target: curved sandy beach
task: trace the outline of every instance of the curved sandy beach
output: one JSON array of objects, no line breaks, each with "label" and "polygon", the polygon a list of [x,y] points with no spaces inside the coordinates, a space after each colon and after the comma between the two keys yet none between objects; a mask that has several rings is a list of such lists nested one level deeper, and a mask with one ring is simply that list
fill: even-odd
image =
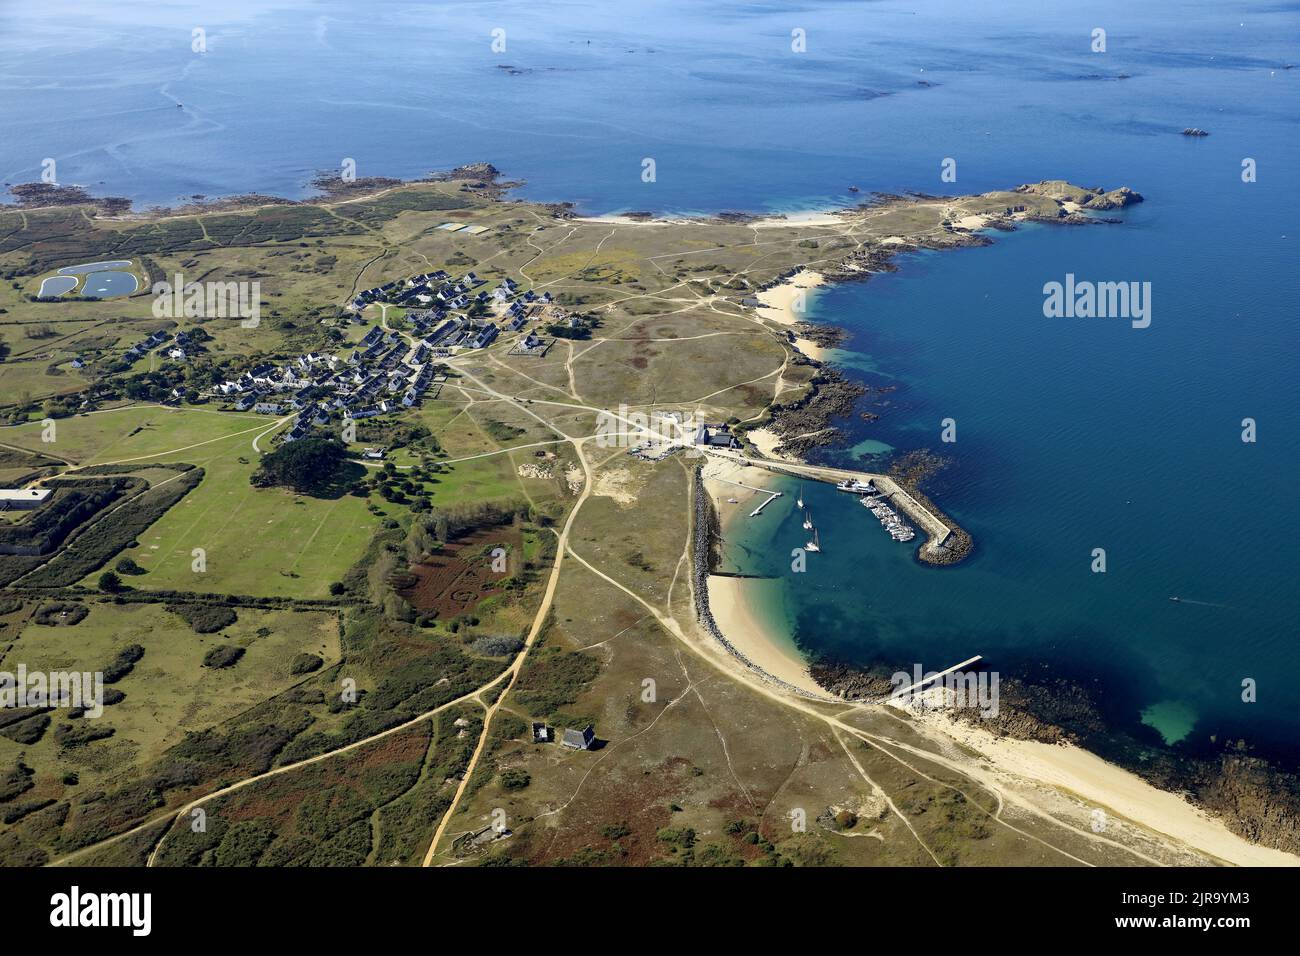
[{"label": "curved sandy beach", "polygon": [[[779,283],[758,293],[755,298],[761,303],[760,317],[777,321],[781,325],[793,327],[806,319],[808,294],[828,281],[821,273],[804,269],[798,272]],[[796,337],[796,347],[807,356],[819,362],[824,361],[829,351],[806,338]]]}]

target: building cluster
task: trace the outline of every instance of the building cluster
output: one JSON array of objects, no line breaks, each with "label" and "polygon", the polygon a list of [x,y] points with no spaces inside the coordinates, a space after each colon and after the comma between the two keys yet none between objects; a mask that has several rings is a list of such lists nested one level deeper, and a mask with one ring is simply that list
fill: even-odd
[{"label": "building cluster", "polygon": [[697,427],[694,437],[694,444],[698,446],[726,448],[733,449],[740,448],[741,444],[732,433],[728,424],[721,424],[715,425],[702,423]]},{"label": "building cluster", "polygon": [[[349,308],[356,314],[371,304],[388,304],[407,308],[405,319],[434,356],[445,357],[462,348],[474,349],[488,347],[503,331],[521,332],[530,320],[546,315],[564,317],[563,311],[553,307],[553,298],[550,292],[539,294],[530,289],[523,289],[512,279],[506,278],[489,291],[487,282],[472,271],[457,279],[440,270],[395,281],[363,292],[354,298]],[[527,353],[539,350],[543,344],[533,333],[517,346]]]},{"label": "building cluster", "polygon": [[272,415],[296,414],[294,425],[284,436],[283,441],[294,441],[306,436],[312,428],[327,425],[335,415],[343,419],[363,419],[419,404],[430,386],[446,379],[437,375],[429,351],[422,343],[411,348],[398,332],[386,332],[377,326],[370,329],[349,356],[307,353],[282,363],[265,362],[213,388],[215,395],[232,402],[234,409]]},{"label": "building cluster", "polygon": [[[185,361],[196,347],[187,333],[182,331],[170,336],[167,331],[159,330],[126,350],[124,357],[128,362],[133,363],[154,350],[164,353],[168,358],[178,361]],[[77,360],[84,365],[84,361],[79,356]],[[74,367],[80,367],[74,363]]]},{"label": "building cluster", "polygon": [[282,440],[295,441],[334,418],[363,419],[418,405],[431,387],[446,380],[435,374],[436,361],[462,350],[486,348],[505,331],[519,333],[512,350],[522,354],[544,354],[548,343],[525,327],[532,319],[562,320],[566,314],[548,293],[538,294],[507,278],[493,288],[472,271],[457,279],[442,270],[393,281],[358,294],[348,306],[357,322],[361,311],[373,303],[403,307],[407,334],[373,326],[348,351],[335,355],[308,353],[281,363],[266,362],[214,387],[213,396],[231,402],[236,410],[275,415],[295,415],[297,420]]},{"label": "building cluster", "polygon": [[450,277],[444,270],[397,280],[365,291],[356,296],[349,307],[358,313],[371,304],[388,304],[412,309],[425,308],[453,311],[466,311],[477,305],[490,305],[506,306],[516,301],[524,306],[534,303],[550,304],[553,300],[550,293],[537,294],[531,290],[520,292],[518,284],[508,278],[490,291],[484,288],[488,283],[471,270],[459,279]]},{"label": "building cluster", "polygon": [[[588,724],[583,729],[565,728],[560,739],[561,746],[571,749],[580,750],[592,750],[598,742],[592,725]],[[534,722],[532,725],[533,743],[551,743],[555,741],[555,732],[553,728],[543,722]]]}]

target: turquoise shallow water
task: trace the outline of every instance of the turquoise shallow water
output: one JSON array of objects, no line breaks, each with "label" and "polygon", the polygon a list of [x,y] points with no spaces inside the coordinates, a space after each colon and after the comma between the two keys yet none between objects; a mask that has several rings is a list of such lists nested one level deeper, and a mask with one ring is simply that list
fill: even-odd
[{"label": "turquoise shallow water", "polygon": [[[952,462],[927,490],[976,536],[977,554],[959,569],[923,569],[857,506],[825,488],[811,491],[828,548],[807,576],[787,581],[783,611],[805,648],[865,660],[880,656],[937,669],[979,652],[1007,674],[1051,661],[1057,671],[1093,683],[1116,721],[1135,725],[1143,715],[1194,748],[1214,733],[1240,735],[1292,754],[1300,720],[1300,602],[1293,582],[1298,524],[1293,472],[1300,455],[1295,376],[1298,112],[1300,5],[1283,0],[1072,4],[917,2],[547,4],[387,2],[377,11],[354,0],[235,1],[220,8],[57,1],[0,7],[0,173],[8,183],[38,179],[44,159],[56,159],[59,179],[149,203],[253,191],[302,196],[313,173],[355,158],[359,175],[407,176],[483,159],[526,181],[526,198],[576,201],[585,212],[824,208],[858,201],[847,189],[968,193],[1046,178],[1139,189],[1149,199],[1111,227],[1025,229],[987,248],[907,257],[899,273],[818,293],[814,317],[850,329],[843,367],[871,385],[891,385],[874,424],[848,421],[846,449],[825,453],[836,462],[932,447]],[[1065,277],[1152,282],[1153,325],[1138,331],[1117,320],[1044,319],[1041,286]],[[750,569],[780,573],[803,531],[776,511],[748,527],[736,557]],[[1259,703],[1240,702],[1240,681],[1259,680]],[[1107,574],[1088,572],[1094,547],[1107,549]],[[1240,442],[1240,421],[1258,420],[1259,442]],[[938,442],[943,418],[957,420],[957,443]],[[957,159],[958,182],[940,182],[941,161]],[[1107,52],[1089,52],[1095,27],[1107,30]],[[1258,182],[1241,182],[1242,159],[1256,160]],[[643,158],[656,159],[657,182],[641,182]],[[791,53],[794,28],[806,32],[807,53]],[[493,29],[506,30],[506,51],[491,51]],[[1211,130],[1203,140],[1177,135],[1187,125]],[[203,29],[207,53],[193,52],[194,30]]]}]

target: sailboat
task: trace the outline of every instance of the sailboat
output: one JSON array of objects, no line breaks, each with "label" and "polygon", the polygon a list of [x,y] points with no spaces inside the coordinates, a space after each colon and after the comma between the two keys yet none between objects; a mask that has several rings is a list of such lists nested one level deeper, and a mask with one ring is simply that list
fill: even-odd
[{"label": "sailboat", "polygon": [[813,530],[814,526],[812,521],[810,511],[805,511],[802,527],[806,530]]},{"label": "sailboat", "polygon": [[803,509],[805,505],[804,504],[804,500],[802,496],[802,486],[801,483],[799,487],[798,496],[796,502],[798,508]]},{"label": "sailboat", "polygon": [[812,540],[806,543],[805,548],[806,551],[815,552],[820,552],[819,536],[817,531],[814,527]]}]

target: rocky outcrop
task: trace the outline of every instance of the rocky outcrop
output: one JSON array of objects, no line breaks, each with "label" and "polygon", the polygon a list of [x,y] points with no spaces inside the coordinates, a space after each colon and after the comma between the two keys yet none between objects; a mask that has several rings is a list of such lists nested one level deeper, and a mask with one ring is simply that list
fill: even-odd
[{"label": "rocky outcrop", "polygon": [[888,475],[920,505],[944,522],[951,531],[947,539],[922,548],[918,556],[924,563],[940,566],[956,564],[968,557],[973,549],[973,540],[968,533],[938,508],[920,489],[920,482],[933,476],[947,464],[945,460],[926,449],[911,451],[891,463]]},{"label": "rocky outcrop", "polygon": [[69,186],[40,182],[14,184],[8,187],[9,193],[18,201],[18,205],[24,208],[32,208],[77,205],[92,205],[105,214],[115,214],[128,211],[131,207],[131,200],[121,197],[92,197],[82,186]]},{"label": "rocky outcrop", "polygon": [[843,433],[829,423],[833,418],[852,414],[856,401],[868,391],[864,386],[851,382],[834,369],[823,366],[812,380],[808,391],[794,403],[773,405],[769,427],[782,439],[778,452],[802,456],[815,447],[837,444],[844,438]]},{"label": "rocky outcrop", "polygon": [[1124,186],[1111,191],[1097,194],[1083,204],[1085,208],[1097,210],[1109,210],[1126,207],[1143,201],[1144,196]]},{"label": "rocky outcrop", "polygon": [[810,673],[817,684],[836,696],[846,700],[867,700],[887,697],[894,688],[890,678],[893,671],[882,664],[871,667],[861,667],[839,661],[826,659],[812,662],[809,667]]},{"label": "rocky outcrop", "polygon": [[[1142,202],[1144,197],[1128,187],[1123,186],[1107,191],[1099,187],[1079,187],[1062,180],[1045,180],[1037,183],[1023,185],[1016,187],[1015,192],[1044,196],[1063,202],[1073,203],[1083,208],[1094,210],[1108,210],[1120,208]],[[1067,214],[1059,218],[1063,220],[1071,219]]]}]

